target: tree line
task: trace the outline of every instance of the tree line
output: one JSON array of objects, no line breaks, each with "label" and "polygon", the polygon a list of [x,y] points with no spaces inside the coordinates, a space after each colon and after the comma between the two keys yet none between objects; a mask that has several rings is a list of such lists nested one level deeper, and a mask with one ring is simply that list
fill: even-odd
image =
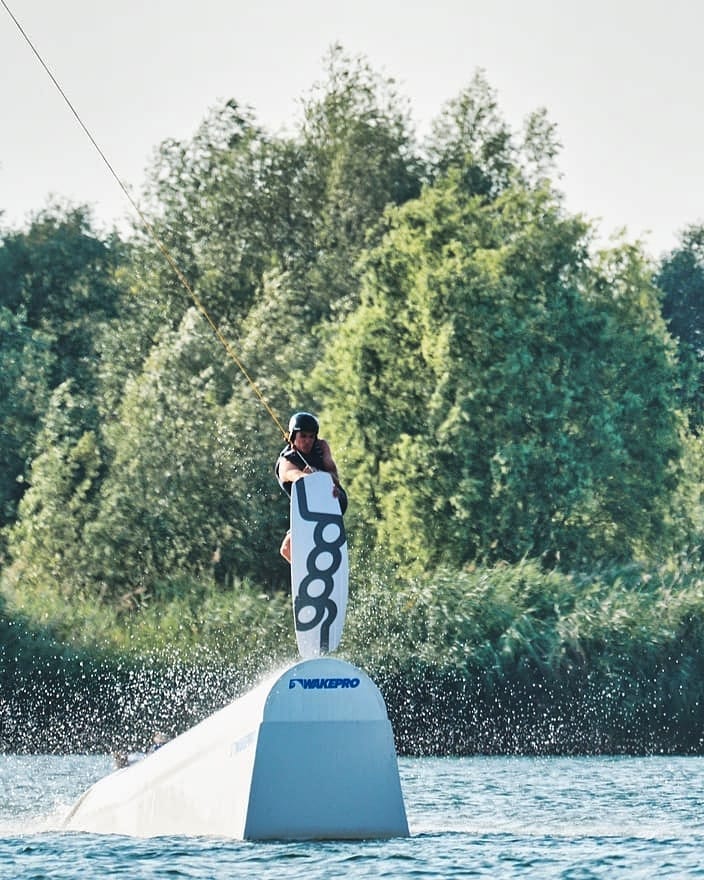
[{"label": "tree line", "polygon": [[[348,519],[351,545],[362,573],[381,561],[404,576],[534,560],[546,571],[592,571],[613,565],[653,564],[685,557],[698,565],[702,537],[704,225],[685,229],[677,249],[655,262],[633,241],[598,249],[590,220],[567,212],[557,182],[558,136],[545,111],[535,111],[518,131],[506,124],[493,89],[481,71],[439,114],[427,139],[417,141],[409,108],[393,82],[335,46],[326,60],[324,80],[307,95],[293,133],[272,136],[234,99],[209,111],[192,140],[163,142],[144,183],[143,206],[153,227],[283,423],[295,408],[318,412],[351,499]],[[2,230],[0,242],[0,520],[4,602],[37,619],[59,618],[68,605],[111,608],[122,622],[156,604],[165,607],[195,590],[275,592],[287,586],[288,570],[275,552],[289,512],[271,471],[283,438],[240,371],[225,353],[150,236],[136,224],[130,235],[98,233],[87,208],[48,206],[22,230]]]}]

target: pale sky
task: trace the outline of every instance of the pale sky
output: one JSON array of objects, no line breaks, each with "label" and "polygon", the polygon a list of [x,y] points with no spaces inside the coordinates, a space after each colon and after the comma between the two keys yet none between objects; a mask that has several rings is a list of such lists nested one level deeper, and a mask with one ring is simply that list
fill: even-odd
[{"label": "pale sky", "polygon": [[[165,138],[189,139],[212,106],[230,98],[252,107],[257,121],[273,133],[290,128],[298,117],[300,101],[324,75],[323,58],[332,44],[339,41],[350,55],[363,55],[377,72],[396,79],[420,134],[482,67],[510,126],[519,128],[528,112],[545,107],[563,145],[559,166],[568,208],[597,222],[603,240],[625,227],[628,240],[641,239],[654,258],[673,248],[684,226],[704,222],[704,15],[700,0],[439,0],[249,0],[4,0],[22,24],[119,175],[137,197],[154,150]],[[16,230],[47,203],[48,195],[91,205],[98,223],[107,229],[131,214],[131,207],[6,12],[0,4],[0,226]]]}]

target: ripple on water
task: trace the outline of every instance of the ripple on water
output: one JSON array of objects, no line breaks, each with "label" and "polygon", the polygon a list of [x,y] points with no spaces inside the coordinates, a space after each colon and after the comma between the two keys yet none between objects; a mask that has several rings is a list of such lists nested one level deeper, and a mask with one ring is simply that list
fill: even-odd
[{"label": "ripple on water", "polygon": [[704,809],[704,759],[689,759],[401,759],[400,767],[412,838],[386,841],[263,844],[210,838],[167,837],[147,840],[115,836],[100,836],[57,831],[66,808],[89,784],[112,768],[106,756],[22,757],[0,755],[0,880],[74,880],[96,877],[231,880],[242,878],[304,880],[342,876],[349,880],[386,877],[401,880],[480,877],[505,878],[644,880],[704,878]]}]

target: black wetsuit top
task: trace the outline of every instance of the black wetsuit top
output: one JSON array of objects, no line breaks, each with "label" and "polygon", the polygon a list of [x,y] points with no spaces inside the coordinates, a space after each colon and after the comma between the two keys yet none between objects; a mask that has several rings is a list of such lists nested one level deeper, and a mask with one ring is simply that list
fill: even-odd
[{"label": "black wetsuit top", "polygon": [[279,471],[281,459],[285,459],[301,471],[303,471],[307,465],[316,470],[324,470],[322,447],[316,438],[310,453],[305,460],[295,447],[288,445],[281,451],[275,465],[275,471],[278,482],[282,489],[290,495],[292,484],[290,481],[282,482],[279,475]]},{"label": "black wetsuit top", "polygon": [[[281,459],[285,459],[302,471],[308,466],[316,470],[326,470],[324,466],[322,447],[318,439],[316,439],[311,450],[305,460],[295,447],[288,445],[281,451],[275,465],[275,474],[281,488],[290,496],[292,487],[291,481],[282,482],[279,473]],[[346,492],[338,482],[339,500],[342,514],[344,515],[348,502]]]}]

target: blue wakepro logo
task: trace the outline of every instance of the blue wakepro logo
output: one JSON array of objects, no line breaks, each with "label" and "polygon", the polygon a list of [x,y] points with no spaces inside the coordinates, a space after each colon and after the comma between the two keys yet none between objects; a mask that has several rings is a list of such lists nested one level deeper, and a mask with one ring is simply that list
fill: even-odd
[{"label": "blue wakepro logo", "polygon": [[357,688],[360,683],[360,678],[290,678],[288,688],[292,689],[298,686],[306,690],[321,690],[343,688],[341,689]]}]

